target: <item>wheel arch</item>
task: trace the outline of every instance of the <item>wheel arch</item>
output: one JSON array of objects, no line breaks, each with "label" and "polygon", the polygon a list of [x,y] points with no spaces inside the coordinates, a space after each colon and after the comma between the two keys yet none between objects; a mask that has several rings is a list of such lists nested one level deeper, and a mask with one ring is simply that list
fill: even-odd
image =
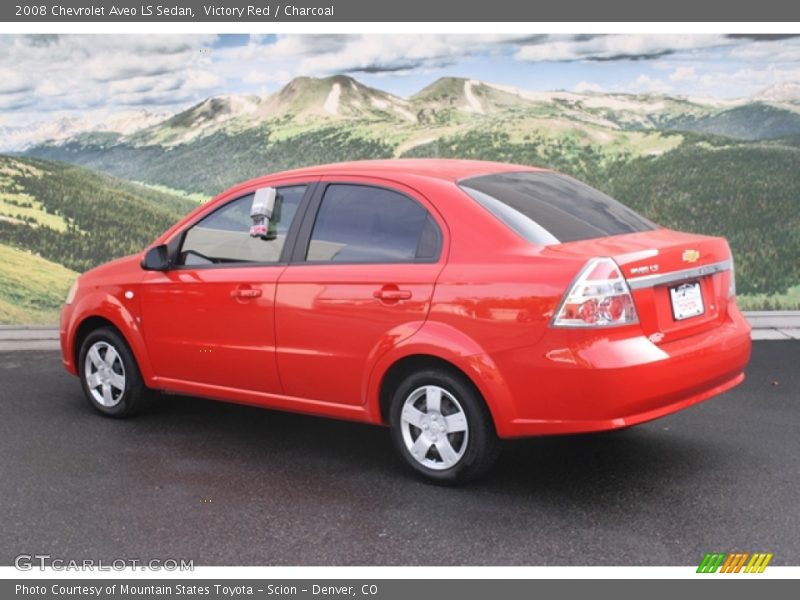
[{"label": "wheel arch", "polygon": [[75,331],[71,350],[72,354],[72,359],[76,365],[78,365],[81,347],[85,339],[94,331],[104,327],[108,327],[112,328],[125,339],[124,335],[117,326],[105,317],[95,316],[88,316],[80,322]]},{"label": "wheel arch", "polygon": [[389,414],[392,395],[396,389],[408,375],[416,371],[427,369],[438,369],[450,372],[463,380],[480,395],[480,390],[465,372],[452,363],[442,358],[428,354],[411,354],[394,362],[384,374],[379,389],[379,400],[381,423],[389,423]]},{"label": "wheel arch", "polygon": [[447,370],[461,378],[476,391],[483,400],[492,419],[497,434],[503,438],[507,424],[513,420],[513,405],[510,399],[509,392],[497,367],[488,355],[482,351],[479,345],[464,334],[446,325],[427,323],[420,331],[384,355],[374,367],[367,387],[368,413],[372,422],[389,425],[389,407],[393,392],[405,376],[414,370],[432,367]]},{"label": "wheel arch", "polygon": [[[71,333],[64,349],[70,352],[73,365],[77,368],[81,344],[91,332],[101,327],[111,327],[121,336],[131,351],[144,380],[148,386],[152,383],[153,373],[147,356],[142,333],[133,316],[126,308],[116,303],[107,301],[99,305],[100,310],[82,312],[77,309],[73,323],[67,328]],[[98,306],[98,304],[87,301],[80,303],[84,306]]]}]

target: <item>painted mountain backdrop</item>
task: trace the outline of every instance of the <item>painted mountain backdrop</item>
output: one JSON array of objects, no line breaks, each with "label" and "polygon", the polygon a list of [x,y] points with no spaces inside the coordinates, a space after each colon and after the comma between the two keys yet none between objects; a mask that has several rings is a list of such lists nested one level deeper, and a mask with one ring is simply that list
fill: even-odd
[{"label": "painted mountain backdrop", "polygon": [[[196,202],[250,177],[298,166],[345,160],[393,157],[451,157],[484,159],[552,167],[583,179],[665,226],[728,237],[734,250],[741,303],[750,308],[800,307],[800,84],[783,84],[737,101],[651,95],[527,91],[469,79],[442,78],[406,99],[366,86],[347,76],[295,79],[272,96],[215,96],[172,115],[130,110],[103,121],[81,118],[0,131],[0,146],[14,154],[0,159],[0,232],[5,252],[15,252],[58,269],[84,270],[95,264],[141,248]],[[19,290],[11,299],[7,261],[0,262],[0,320],[51,319],[58,303]]]}]

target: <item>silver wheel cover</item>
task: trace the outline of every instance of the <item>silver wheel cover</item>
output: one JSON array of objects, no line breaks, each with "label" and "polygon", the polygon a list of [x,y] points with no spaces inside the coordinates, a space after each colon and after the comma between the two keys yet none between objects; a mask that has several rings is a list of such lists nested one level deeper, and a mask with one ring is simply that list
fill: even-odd
[{"label": "silver wheel cover", "polygon": [[411,457],[422,466],[434,470],[446,470],[456,466],[463,457],[469,443],[469,427],[465,412],[455,396],[445,389],[436,385],[426,385],[412,391],[403,403],[400,419],[400,425],[404,444]]},{"label": "silver wheel cover", "polygon": [[95,402],[104,407],[111,408],[120,403],[125,390],[126,381],[124,364],[118,352],[111,344],[105,341],[97,341],[89,349],[85,357],[84,372],[84,378],[87,388]]}]

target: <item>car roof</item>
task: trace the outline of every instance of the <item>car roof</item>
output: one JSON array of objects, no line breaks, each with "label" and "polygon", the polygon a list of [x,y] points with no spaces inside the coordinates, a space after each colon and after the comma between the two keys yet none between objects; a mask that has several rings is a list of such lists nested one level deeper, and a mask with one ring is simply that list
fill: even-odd
[{"label": "car roof", "polygon": [[370,160],[336,163],[300,168],[271,174],[251,181],[251,183],[278,177],[333,176],[337,175],[394,177],[408,175],[455,182],[465,178],[502,172],[543,171],[547,169],[528,166],[488,161],[448,159],[421,159],[399,158],[398,159]]}]

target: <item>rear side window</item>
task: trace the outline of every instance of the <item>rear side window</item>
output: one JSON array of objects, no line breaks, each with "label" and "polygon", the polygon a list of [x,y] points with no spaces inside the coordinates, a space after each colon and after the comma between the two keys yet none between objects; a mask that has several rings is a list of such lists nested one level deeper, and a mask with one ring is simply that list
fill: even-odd
[{"label": "rear side window", "polygon": [[418,260],[434,260],[438,258],[441,239],[438,228],[426,209],[416,201],[402,194],[388,189],[359,185],[332,184],[328,186],[315,221],[306,257],[307,261],[323,261],[356,263],[411,262]]},{"label": "rear side window", "polygon": [[519,172],[493,174],[460,181],[461,188],[499,219],[531,243],[543,245],[653,230],[656,225],[610,197],[595,189],[568,176],[547,172]]}]

